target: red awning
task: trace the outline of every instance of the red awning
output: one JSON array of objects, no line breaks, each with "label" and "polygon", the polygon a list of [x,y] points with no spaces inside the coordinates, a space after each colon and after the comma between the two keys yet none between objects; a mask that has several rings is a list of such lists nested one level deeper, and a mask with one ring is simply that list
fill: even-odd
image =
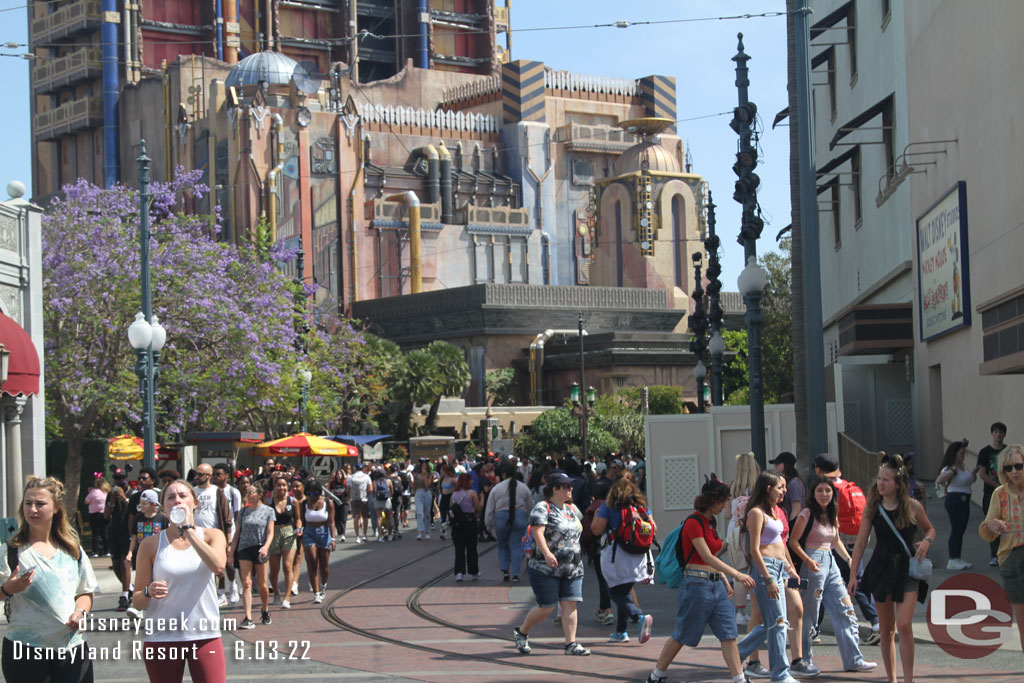
[{"label": "red awning", "polygon": [[34,395],[39,393],[40,362],[35,347],[29,335],[15,320],[0,312],[0,342],[10,354],[8,365],[8,378],[0,388],[0,392],[13,396],[24,395]]}]

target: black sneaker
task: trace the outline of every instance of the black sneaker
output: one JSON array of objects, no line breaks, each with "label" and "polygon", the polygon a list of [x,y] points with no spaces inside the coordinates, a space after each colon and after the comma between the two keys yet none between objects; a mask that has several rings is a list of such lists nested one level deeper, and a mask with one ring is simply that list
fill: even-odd
[{"label": "black sneaker", "polygon": [[668,683],[668,677],[655,677],[655,674],[652,672],[645,681],[645,683]]},{"label": "black sneaker", "polygon": [[508,583],[510,580],[510,576],[508,571],[504,571],[506,572],[503,572],[503,582]]},{"label": "black sneaker", "polygon": [[262,611],[261,615],[261,625],[271,625],[272,622],[269,611]]},{"label": "black sneaker", "polygon": [[118,600],[117,611],[122,612],[128,611],[129,604],[128,599],[125,595],[121,595]]},{"label": "black sneaker", "polygon": [[245,618],[238,627],[240,629],[255,629],[255,624],[251,618]]}]

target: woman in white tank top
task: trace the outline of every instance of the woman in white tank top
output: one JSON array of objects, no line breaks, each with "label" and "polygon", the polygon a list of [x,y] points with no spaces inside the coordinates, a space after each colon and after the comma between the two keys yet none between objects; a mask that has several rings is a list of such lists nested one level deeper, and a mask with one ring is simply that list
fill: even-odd
[{"label": "woman in white tank top", "polygon": [[[178,480],[164,488],[162,499],[164,511],[172,521],[165,531],[144,540],[139,549],[133,603],[136,608],[146,610],[146,624],[155,624],[162,618],[168,626],[163,631],[146,633],[143,654],[150,681],[156,683],[181,683],[186,660],[194,683],[223,683],[226,679],[224,651],[220,635],[220,617],[213,577],[223,571],[226,563],[226,539],[219,529],[195,528],[193,516],[198,501],[195,492],[187,482]],[[181,506],[186,517],[182,523],[175,523],[172,509]]]}]

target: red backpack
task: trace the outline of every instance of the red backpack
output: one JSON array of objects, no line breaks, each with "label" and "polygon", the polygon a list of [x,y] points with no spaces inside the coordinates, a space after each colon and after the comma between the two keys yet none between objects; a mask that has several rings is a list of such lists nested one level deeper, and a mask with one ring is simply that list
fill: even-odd
[{"label": "red backpack", "polygon": [[620,511],[620,524],[612,533],[611,540],[615,545],[613,552],[613,562],[615,549],[621,547],[628,553],[635,555],[642,555],[647,553],[654,542],[654,528],[646,511],[631,505]]},{"label": "red backpack", "polygon": [[860,529],[863,511],[866,505],[866,498],[862,489],[853,482],[848,480],[835,481],[836,488],[838,495],[838,520],[840,533],[848,535],[857,535]]}]

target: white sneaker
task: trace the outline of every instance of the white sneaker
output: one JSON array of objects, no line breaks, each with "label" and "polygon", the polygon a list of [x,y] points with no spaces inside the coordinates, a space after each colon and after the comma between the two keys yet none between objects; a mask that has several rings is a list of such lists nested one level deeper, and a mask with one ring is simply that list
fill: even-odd
[{"label": "white sneaker", "polygon": [[291,589],[291,594],[297,596],[299,593],[298,584],[297,582],[293,582]]},{"label": "white sneaker", "polygon": [[949,570],[962,570],[971,568],[973,566],[972,563],[967,562],[959,558],[955,558],[948,560],[946,568]]},{"label": "white sneaker", "polygon": [[385,539],[384,538],[383,536],[378,536],[377,538],[377,542],[379,543],[383,543]]},{"label": "white sneaker", "polygon": [[421,540],[423,539],[423,535],[421,531],[420,533],[417,534],[416,539],[417,540]]},{"label": "white sneaker", "polygon": [[364,543],[368,542],[367,540],[367,536],[365,535],[363,535],[362,538],[362,542]]},{"label": "white sneaker", "polygon": [[240,595],[237,587],[233,586],[231,591],[229,595],[229,603],[234,604],[238,603],[240,599]]},{"label": "white sneaker", "polygon": [[749,616],[744,612],[741,611],[736,613],[736,623],[739,627],[739,625],[747,625],[749,622]]},{"label": "white sneaker", "polygon": [[321,604],[323,600],[324,596],[322,592],[316,592],[313,600],[314,604]]},{"label": "white sneaker", "polygon": [[463,574],[461,573],[456,573],[455,576],[455,581],[458,582],[462,582],[463,580]]},{"label": "white sneaker", "polygon": [[218,601],[217,603],[219,607],[223,607],[228,605],[228,597],[223,593],[218,594]]},{"label": "white sneaker", "polygon": [[341,543],[345,543],[346,541],[346,539],[345,535],[341,535],[340,537],[339,535],[338,541]]},{"label": "white sneaker", "polygon": [[846,671],[863,672],[870,671],[878,667],[876,662],[863,661],[851,668]]},{"label": "white sneaker", "polygon": [[363,542],[361,538],[358,536],[356,536],[355,541],[356,544],[360,544]]},{"label": "white sneaker", "polygon": [[428,533],[426,534],[425,535],[425,539],[428,540],[430,539],[430,534]]},{"label": "white sneaker", "polygon": [[281,609],[290,609],[291,607],[289,599],[285,599],[280,602]]}]

